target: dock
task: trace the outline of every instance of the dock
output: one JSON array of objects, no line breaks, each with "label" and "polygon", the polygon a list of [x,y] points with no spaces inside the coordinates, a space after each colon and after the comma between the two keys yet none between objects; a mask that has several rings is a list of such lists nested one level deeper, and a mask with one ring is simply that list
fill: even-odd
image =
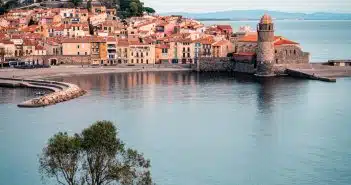
[{"label": "dock", "polygon": [[300,78],[310,79],[314,80],[318,80],[328,82],[336,82],[336,78],[341,77],[351,77],[351,66],[331,66],[315,63],[311,64],[296,66],[287,67],[286,72],[289,76]]}]

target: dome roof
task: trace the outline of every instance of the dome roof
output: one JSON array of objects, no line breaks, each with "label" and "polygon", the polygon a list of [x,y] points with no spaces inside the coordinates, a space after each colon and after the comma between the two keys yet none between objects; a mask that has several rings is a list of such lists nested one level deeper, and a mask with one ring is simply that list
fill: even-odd
[{"label": "dome roof", "polygon": [[263,24],[269,24],[273,23],[271,16],[267,14],[264,14],[261,18],[260,23]]}]

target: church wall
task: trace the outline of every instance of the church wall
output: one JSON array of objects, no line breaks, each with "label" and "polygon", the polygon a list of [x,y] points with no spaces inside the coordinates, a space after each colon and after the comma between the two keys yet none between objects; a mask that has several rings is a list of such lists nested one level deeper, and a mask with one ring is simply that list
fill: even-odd
[{"label": "church wall", "polygon": [[293,45],[283,45],[275,47],[275,56],[274,63],[277,64],[294,64],[309,63],[309,53],[303,52],[299,46]]}]

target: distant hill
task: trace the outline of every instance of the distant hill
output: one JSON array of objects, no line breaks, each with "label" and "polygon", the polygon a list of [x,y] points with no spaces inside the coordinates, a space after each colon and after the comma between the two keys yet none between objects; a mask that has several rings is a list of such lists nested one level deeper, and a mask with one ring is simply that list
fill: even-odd
[{"label": "distant hill", "polygon": [[264,13],[268,13],[270,15],[275,19],[293,19],[316,20],[351,20],[351,13],[336,13],[318,12],[309,14],[305,13],[292,13],[275,11],[259,10],[233,10],[229,11],[210,12],[206,13],[194,13],[176,12],[164,13],[160,15],[182,15],[186,17],[197,19],[212,19],[247,20],[256,20],[260,18]]}]

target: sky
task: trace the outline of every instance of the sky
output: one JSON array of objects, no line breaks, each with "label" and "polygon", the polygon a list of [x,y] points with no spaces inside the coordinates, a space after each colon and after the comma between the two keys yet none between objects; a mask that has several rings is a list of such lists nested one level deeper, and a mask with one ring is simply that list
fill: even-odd
[{"label": "sky", "polygon": [[351,0],[141,0],[145,5],[154,8],[157,12],[161,13],[170,12],[188,12],[192,13],[199,12],[210,12],[228,10],[252,10],[254,9],[275,10],[287,12],[301,12],[305,13],[322,12],[332,12],[351,13]]}]

